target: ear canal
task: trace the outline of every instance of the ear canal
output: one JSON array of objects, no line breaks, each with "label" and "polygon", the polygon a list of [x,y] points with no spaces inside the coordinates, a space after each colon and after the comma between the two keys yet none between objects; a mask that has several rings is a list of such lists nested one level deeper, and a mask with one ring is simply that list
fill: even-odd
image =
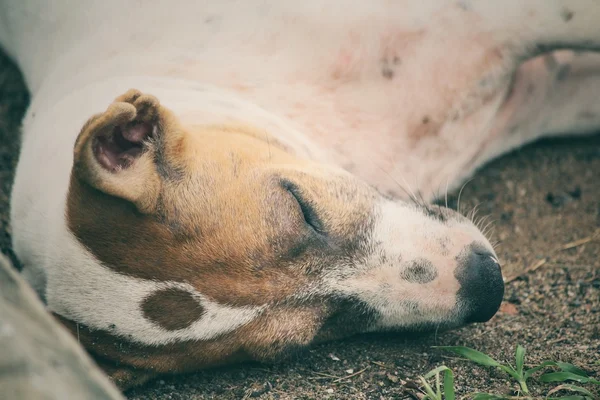
[{"label": "ear canal", "polygon": [[155,165],[154,149],[157,143],[163,143],[166,139],[156,137],[165,134],[162,130],[164,123],[161,113],[166,113],[154,96],[142,95],[138,90],[131,90],[114,101],[104,113],[92,117],[84,126],[75,144],[73,173],[76,178],[109,195],[122,198],[135,204],[141,213],[150,213],[155,209],[161,186],[161,181]]}]

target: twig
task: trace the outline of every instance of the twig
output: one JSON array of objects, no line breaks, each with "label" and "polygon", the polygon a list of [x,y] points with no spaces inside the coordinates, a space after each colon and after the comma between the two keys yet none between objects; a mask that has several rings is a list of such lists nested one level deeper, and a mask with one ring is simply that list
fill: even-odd
[{"label": "twig", "polygon": [[551,252],[549,256],[540,260],[534,264],[526,268],[520,273],[516,275],[509,277],[505,279],[505,283],[509,283],[522,276],[529,273],[535,271],[547,263],[549,258],[559,252],[562,251],[575,248],[583,245],[593,241],[600,238],[600,229],[597,229],[593,234],[587,237],[570,242],[563,245]]},{"label": "twig", "polygon": [[560,251],[566,250],[577,247],[590,242],[596,239],[596,236],[598,236],[598,232],[600,232],[600,230],[598,230],[592,235],[588,237],[573,241],[564,245],[560,248]]},{"label": "twig", "polygon": [[369,361],[373,364],[387,369],[390,368],[390,367],[386,365],[382,362],[374,361]]},{"label": "twig", "polygon": [[507,283],[511,282],[520,277],[524,275],[532,272],[535,271],[547,263],[548,259],[544,258],[526,268],[520,273],[511,277],[507,278],[506,277],[505,283]]},{"label": "twig", "polygon": [[547,342],[548,345],[553,344],[559,343],[564,341],[568,339],[565,337],[560,337],[562,338],[555,339]]},{"label": "twig", "polygon": [[319,375],[323,377],[336,379],[340,377],[338,376],[337,376],[329,374],[316,371],[311,371],[315,374]]},{"label": "twig", "polygon": [[340,378],[333,381],[332,383],[336,383],[341,381],[347,379],[354,377],[363,373],[368,369],[371,367],[367,366],[361,370],[354,373]]}]

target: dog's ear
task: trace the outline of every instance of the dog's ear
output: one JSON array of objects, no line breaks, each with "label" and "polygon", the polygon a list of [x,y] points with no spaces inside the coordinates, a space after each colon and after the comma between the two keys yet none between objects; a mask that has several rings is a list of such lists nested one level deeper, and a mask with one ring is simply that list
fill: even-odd
[{"label": "dog's ear", "polygon": [[181,135],[181,130],[177,121],[170,111],[161,106],[156,98],[150,95],[143,95],[138,91],[132,89],[115,100],[104,113],[92,117],[83,127],[75,144],[73,171],[74,177],[98,190],[110,195],[130,201],[143,213],[150,213],[155,209],[161,186],[161,180],[156,163],[159,153],[163,155],[166,141],[178,140]]}]

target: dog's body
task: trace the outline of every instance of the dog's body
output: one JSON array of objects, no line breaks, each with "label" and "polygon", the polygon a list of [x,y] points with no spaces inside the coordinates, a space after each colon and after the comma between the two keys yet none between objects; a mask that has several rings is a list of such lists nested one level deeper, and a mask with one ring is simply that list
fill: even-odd
[{"label": "dog's body", "polygon": [[[451,326],[489,318],[497,309],[501,294],[493,249],[471,222],[450,211],[389,200],[405,196],[398,183],[411,183],[426,195],[456,187],[486,161],[545,134],[586,133],[600,128],[600,56],[591,53],[551,52],[523,63],[541,52],[567,49],[600,50],[600,5],[592,1],[420,2],[375,0],[363,2],[322,1],[99,2],[4,1],[0,7],[0,44],[19,62],[33,97],[23,125],[23,146],[12,197],[13,246],[24,266],[24,275],[67,326],[77,323],[90,328],[81,341],[98,356],[122,362],[117,373],[111,364],[104,366],[126,385],[157,373],[183,371],[245,358],[272,359],[288,348],[360,331],[434,325]],[[288,216],[298,211],[273,190],[273,180],[297,200],[311,233]],[[119,97],[104,114],[95,115],[132,86],[155,97],[131,91]],[[474,263],[484,271],[473,275],[466,271]],[[478,309],[469,296],[489,305]],[[303,236],[302,245],[287,237]],[[188,310],[178,319],[179,306]]]}]

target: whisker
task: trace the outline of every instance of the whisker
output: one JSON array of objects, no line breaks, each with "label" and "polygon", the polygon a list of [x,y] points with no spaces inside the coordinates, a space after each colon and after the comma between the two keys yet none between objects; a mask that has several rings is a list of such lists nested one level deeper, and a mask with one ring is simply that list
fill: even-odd
[{"label": "whisker", "polygon": [[415,204],[418,206],[420,205],[418,201],[418,200],[417,196],[416,196],[414,191],[410,185],[409,185],[403,175],[402,177],[401,177],[404,183],[408,188],[411,194],[413,199],[415,200]]},{"label": "whisker", "polygon": [[378,164],[374,162],[374,165],[390,178],[392,182],[398,186],[408,197],[413,203],[418,206],[419,205],[416,197],[410,188],[410,186],[408,191],[405,187],[404,187],[388,172]]},{"label": "whisker", "polygon": [[491,217],[491,214],[487,214],[489,215],[483,216],[483,217],[479,219],[478,223],[476,225],[480,230],[484,230],[480,227]]},{"label": "whisker", "polygon": [[485,226],[482,230],[482,231],[486,231],[487,228],[491,226],[492,229],[495,226],[491,225],[497,221],[495,220],[490,220]]},{"label": "whisker", "polygon": [[272,154],[270,140],[269,134],[266,132],[265,131],[265,136],[267,140],[269,155],[269,161],[273,160],[272,159]]},{"label": "whisker", "polygon": [[483,235],[487,238],[489,238],[495,234],[495,227],[497,227],[493,224],[497,221],[495,220],[493,220],[488,223],[489,226],[490,224],[489,229],[486,224],[486,228],[484,230]]},{"label": "whisker", "polygon": [[477,212],[479,207],[481,203],[477,203],[469,213],[468,213],[466,217],[473,222],[476,217]]},{"label": "whisker", "polygon": [[431,190],[432,198],[437,201],[439,199],[440,189],[441,182],[434,191],[433,187]]},{"label": "whisker", "polygon": [[448,175],[446,180],[445,197],[445,207],[448,208],[448,195],[449,181],[449,177]]},{"label": "whisker", "polygon": [[431,212],[431,209],[428,204],[425,200],[421,191],[419,190],[418,189],[417,193],[421,202],[421,206],[427,210],[427,212]]},{"label": "whisker", "polygon": [[463,184],[459,192],[457,202],[457,210],[455,210],[459,213],[461,213],[460,208],[460,202],[462,193],[467,184],[471,182],[474,178],[471,178]]}]

